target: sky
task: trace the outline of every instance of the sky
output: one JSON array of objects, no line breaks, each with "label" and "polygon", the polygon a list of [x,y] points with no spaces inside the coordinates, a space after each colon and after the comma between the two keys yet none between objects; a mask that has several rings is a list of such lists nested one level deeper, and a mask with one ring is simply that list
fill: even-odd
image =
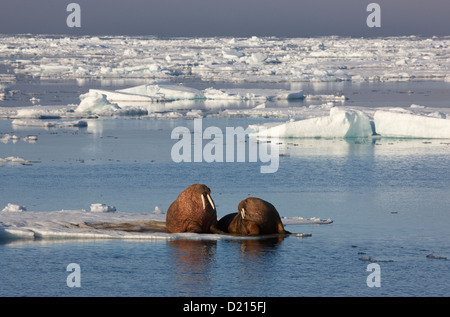
[{"label": "sky", "polygon": [[[327,36],[331,35],[359,37],[396,36],[420,35],[418,36],[450,35],[450,0],[304,0],[75,0],[3,0],[0,9],[0,34],[19,34],[23,33],[42,34],[99,35],[152,35],[164,37],[169,36],[227,36],[232,37],[265,36],[296,37]],[[69,27],[65,21],[71,13],[66,11],[67,5],[72,2],[80,5],[80,27]],[[366,21],[371,12],[366,11],[368,3],[377,3],[380,7],[380,27],[369,27]]]}]

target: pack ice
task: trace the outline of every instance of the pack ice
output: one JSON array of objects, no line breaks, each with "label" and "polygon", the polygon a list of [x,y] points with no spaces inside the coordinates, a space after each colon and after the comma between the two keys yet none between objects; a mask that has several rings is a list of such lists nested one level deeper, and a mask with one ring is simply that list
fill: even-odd
[{"label": "pack ice", "polygon": [[418,36],[378,38],[353,38],[332,36],[316,38],[247,37],[161,38],[153,36],[118,36],[98,37],[39,35],[0,35],[0,63],[13,72],[7,76],[16,76],[25,75],[42,78],[73,78],[77,79],[94,78],[114,79],[119,78],[142,78],[158,80],[169,80],[176,77],[192,77],[207,81],[246,82],[279,82],[368,81],[403,81],[415,79],[436,79],[449,80],[448,70],[450,63],[450,39],[446,37],[423,38]]}]

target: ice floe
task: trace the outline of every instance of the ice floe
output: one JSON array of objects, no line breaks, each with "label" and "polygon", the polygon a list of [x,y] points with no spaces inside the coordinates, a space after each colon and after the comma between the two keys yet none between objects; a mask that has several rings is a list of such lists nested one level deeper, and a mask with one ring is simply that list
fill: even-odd
[{"label": "ice floe", "polygon": [[[320,117],[295,121],[291,121],[273,126],[264,125],[260,126],[257,125],[249,126],[256,131],[257,136],[265,136],[269,137],[274,136],[281,138],[340,138],[363,137],[371,137],[373,133],[369,118],[365,114],[360,111],[349,110],[345,110],[335,107],[330,110],[329,116]],[[261,135],[260,131],[262,126],[266,127]]]},{"label": "ice floe", "polygon": [[116,207],[114,206],[107,206],[106,204],[98,203],[94,203],[96,204],[91,204],[90,209],[91,212],[114,212],[116,211]]},{"label": "ice floe", "polygon": [[48,128],[77,127],[87,127],[88,123],[87,122],[83,120],[67,121],[54,121],[25,119],[15,119],[10,123],[14,126],[18,126],[41,127]]},{"label": "ice floe", "polygon": [[[14,204],[8,204],[0,213],[0,240],[23,239],[29,240],[42,239],[131,239],[149,240],[164,239],[166,240],[182,238],[187,239],[254,239],[260,237],[238,237],[227,235],[186,233],[174,234],[165,232],[164,225],[166,216],[159,208],[155,207],[156,212],[146,213],[136,213],[116,211],[112,212],[98,212],[98,208],[104,210],[108,206],[104,204],[91,204],[91,211],[82,210],[36,211],[26,211],[25,207]],[[290,217],[283,217],[282,221],[287,225],[304,224],[328,224],[333,222],[329,219]],[[311,235],[299,233],[299,237]]]},{"label": "ice floe", "polygon": [[22,141],[31,143],[35,143],[37,141],[38,137],[35,135],[29,135],[25,137],[20,137],[16,135],[5,134],[0,137],[0,142],[5,144],[10,142],[15,143]]},{"label": "ice floe", "polygon": [[180,85],[158,84],[152,84],[150,85],[142,85],[134,87],[112,91],[95,89],[92,89],[87,93],[80,96],[81,102],[75,111],[80,112],[91,111],[92,108],[99,109],[106,111],[121,109],[117,105],[132,105],[136,103],[170,102],[180,100],[232,100],[236,101],[255,100],[261,101],[274,100],[281,100],[304,99],[303,91],[293,91],[278,89],[218,89],[211,87],[204,90],[200,90],[193,88]]},{"label": "ice floe", "polygon": [[117,104],[113,104],[107,100],[106,96],[95,91],[80,96],[81,102],[79,106],[75,110],[75,112],[93,114],[104,113],[104,114],[116,111],[121,108]]},{"label": "ice floe", "polygon": [[377,135],[378,134],[386,137],[409,138],[450,138],[450,120],[440,118],[417,115],[409,113],[394,111],[377,111],[374,115],[374,122]]},{"label": "ice floe", "polygon": [[1,158],[0,156],[0,164],[4,163],[19,164],[24,165],[28,165],[32,163],[32,161],[28,160],[19,157],[9,156],[11,157]]}]

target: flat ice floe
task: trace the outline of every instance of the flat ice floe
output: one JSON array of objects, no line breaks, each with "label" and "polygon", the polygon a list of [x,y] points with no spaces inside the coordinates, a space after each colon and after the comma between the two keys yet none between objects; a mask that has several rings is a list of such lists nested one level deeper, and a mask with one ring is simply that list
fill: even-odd
[{"label": "flat ice floe", "polygon": [[87,122],[83,120],[67,121],[50,121],[46,120],[44,121],[40,120],[24,119],[15,119],[10,123],[14,126],[18,126],[41,127],[48,128],[55,127],[53,128],[68,127],[87,127]]},{"label": "flat ice floe", "polygon": [[[27,211],[24,206],[9,203],[0,213],[0,240],[11,240],[24,239],[28,240],[43,239],[101,239],[154,240],[161,239],[166,240],[183,238],[188,239],[249,239],[253,237],[240,237],[227,235],[186,233],[174,234],[165,232],[165,214],[158,211],[151,213],[133,213],[107,210],[111,207],[103,204],[92,204],[91,211],[81,210],[66,210],[46,212],[40,211]],[[328,224],[333,221],[328,219],[293,217],[285,218],[281,219],[286,225],[301,224]],[[302,233],[295,235],[301,237]]]},{"label": "flat ice floe", "polygon": [[11,157],[1,158],[0,156],[0,164],[5,163],[18,164],[27,165],[32,163],[32,161],[24,159],[23,158],[10,156]]},{"label": "flat ice floe", "polygon": [[193,88],[179,85],[159,84],[154,84],[150,85],[142,85],[113,91],[94,89],[89,90],[89,92],[80,96],[81,102],[74,112],[80,113],[95,114],[104,116],[125,115],[142,115],[149,114],[153,112],[161,112],[175,109],[195,107],[195,101],[203,101],[204,108],[214,108],[214,101],[221,101],[221,105],[225,105],[228,103],[248,101],[256,101],[261,102],[277,100],[285,100],[302,99],[305,97],[302,91],[293,91],[277,89],[222,89],[208,88],[204,90],[200,90]]},{"label": "flat ice floe", "polygon": [[442,118],[423,116],[413,114],[405,112],[389,111],[377,111],[374,115],[374,121],[376,132],[383,136],[401,138],[450,138],[450,120]]}]

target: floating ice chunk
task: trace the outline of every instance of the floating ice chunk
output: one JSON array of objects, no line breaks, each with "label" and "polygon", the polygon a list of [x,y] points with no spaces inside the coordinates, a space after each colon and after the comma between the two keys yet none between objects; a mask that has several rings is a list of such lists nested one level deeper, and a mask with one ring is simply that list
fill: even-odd
[{"label": "floating ice chunk", "polygon": [[149,94],[136,87],[136,92],[133,92],[133,88],[128,91],[126,89],[113,91],[93,89],[89,89],[89,94],[95,94],[95,93],[99,94],[104,95],[108,102],[115,104],[122,103],[133,102],[131,103],[140,102],[144,102],[148,103],[151,102],[164,101],[164,99],[158,96]]},{"label": "floating ice chunk", "polygon": [[261,126],[249,126],[256,131],[256,135],[269,137],[272,135],[282,138],[341,138],[364,137],[368,137],[373,135],[373,133],[369,118],[363,112],[356,110],[345,110],[335,107],[330,110],[329,116],[319,117],[296,121],[292,121],[268,128],[262,134],[258,131]]},{"label": "floating ice chunk", "polygon": [[107,206],[106,204],[96,203],[95,204],[91,204],[90,209],[91,212],[114,212],[116,211],[116,207],[114,206]]},{"label": "floating ice chunk", "polygon": [[[88,123],[87,122],[83,120],[67,121],[43,121],[39,120],[21,119],[15,119],[11,122],[13,126],[23,126],[42,127],[46,128],[61,127],[87,127]],[[29,140],[37,140],[37,136],[28,136]]]},{"label": "floating ice chunk", "polygon": [[[16,143],[20,138],[18,136],[14,135],[12,136],[8,134],[4,134],[0,139],[0,142],[5,143],[5,144],[12,140],[13,143]],[[38,137],[35,135],[28,135],[27,137],[21,138],[22,141],[33,143],[37,141]]]},{"label": "floating ice chunk", "polygon": [[5,143],[5,144],[9,142],[12,138],[12,136],[8,134],[3,135],[0,139],[0,142]]},{"label": "floating ice chunk", "polygon": [[165,213],[157,206],[155,206],[155,208],[152,213],[153,214],[158,214],[156,215],[163,214]]},{"label": "floating ice chunk", "polygon": [[24,164],[28,164],[32,161],[26,160],[24,159],[19,157],[15,157],[11,156],[12,157],[0,158],[0,163],[13,163],[26,165]]},{"label": "floating ice chunk", "polygon": [[[60,210],[62,211],[18,212],[0,212],[0,240],[7,239],[69,239],[82,238],[105,239],[144,239],[148,240],[159,239],[210,239],[214,240],[225,239],[259,239],[264,237],[238,237],[230,235],[222,235],[214,234],[208,235],[192,233],[171,234],[164,231],[165,219],[165,214],[120,212],[111,213],[99,212],[88,212],[84,210]],[[304,219],[300,217],[287,218],[282,217],[283,224],[323,224],[333,222],[328,219],[310,218]],[[21,209],[15,205],[10,211],[18,211]],[[309,236],[308,233],[300,236]]]},{"label": "floating ice chunk", "polygon": [[79,106],[75,110],[75,112],[83,113],[96,114],[112,113],[121,108],[117,104],[113,104],[109,102],[104,94],[101,94],[94,91],[80,96],[81,102]]},{"label": "floating ice chunk", "polygon": [[17,110],[16,118],[29,119],[59,119],[60,115],[54,113],[47,109],[27,108],[23,108],[25,109],[21,109]]},{"label": "floating ice chunk", "polygon": [[386,137],[423,138],[450,138],[450,120],[430,117],[395,111],[376,111],[374,115],[374,120],[376,133]]},{"label": "floating ice chunk", "polygon": [[298,91],[271,89],[216,89],[211,87],[204,90],[204,94],[207,99],[214,100],[258,100],[265,101],[278,100],[282,100],[303,99],[304,97],[303,91]]},{"label": "floating ice chunk", "polygon": [[323,219],[316,217],[308,218],[298,217],[281,217],[282,223],[285,225],[307,224],[330,224],[334,222],[329,218],[327,219]]},{"label": "floating ice chunk", "polygon": [[31,97],[33,98],[30,98],[30,102],[32,102],[34,104],[40,102],[40,99],[35,97]]},{"label": "floating ice chunk", "polygon": [[[303,91],[296,91],[276,89],[218,89],[210,87],[202,91],[194,88],[176,85],[142,85],[138,86],[119,90],[115,92],[124,93],[131,95],[146,96],[153,98],[151,101],[163,101],[186,100],[200,100],[204,99],[213,100],[278,100],[299,99],[303,99],[304,97]],[[106,94],[108,101],[112,102],[117,100],[113,94],[113,92],[109,93],[101,91],[101,93]]]},{"label": "floating ice chunk", "polygon": [[306,95],[305,98],[305,100],[310,101],[316,100],[323,101],[345,101],[346,99],[347,98],[343,95]]},{"label": "floating ice chunk", "polygon": [[28,136],[23,138],[22,140],[26,142],[33,143],[35,143],[37,141],[38,137],[35,135],[28,135]]},{"label": "floating ice chunk", "polygon": [[186,99],[204,99],[202,92],[194,88],[187,87],[178,85],[160,84],[161,85],[142,85],[125,89],[117,90],[117,92],[146,96],[153,98],[155,98],[151,101],[177,100]]},{"label": "floating ice chunk", "polygon": [[25,206],[21,206],[16,204],[8,203],[6,207],[1,211],[4,212],[19,212],[26,211],[26,207]]},{"label": "floating ice chunk", "polygon": [[191,111],[187,111],[186,113],[186,117],[191,118],[202,118],[203,116],[202,111],[200,110],[193,110]]}]

